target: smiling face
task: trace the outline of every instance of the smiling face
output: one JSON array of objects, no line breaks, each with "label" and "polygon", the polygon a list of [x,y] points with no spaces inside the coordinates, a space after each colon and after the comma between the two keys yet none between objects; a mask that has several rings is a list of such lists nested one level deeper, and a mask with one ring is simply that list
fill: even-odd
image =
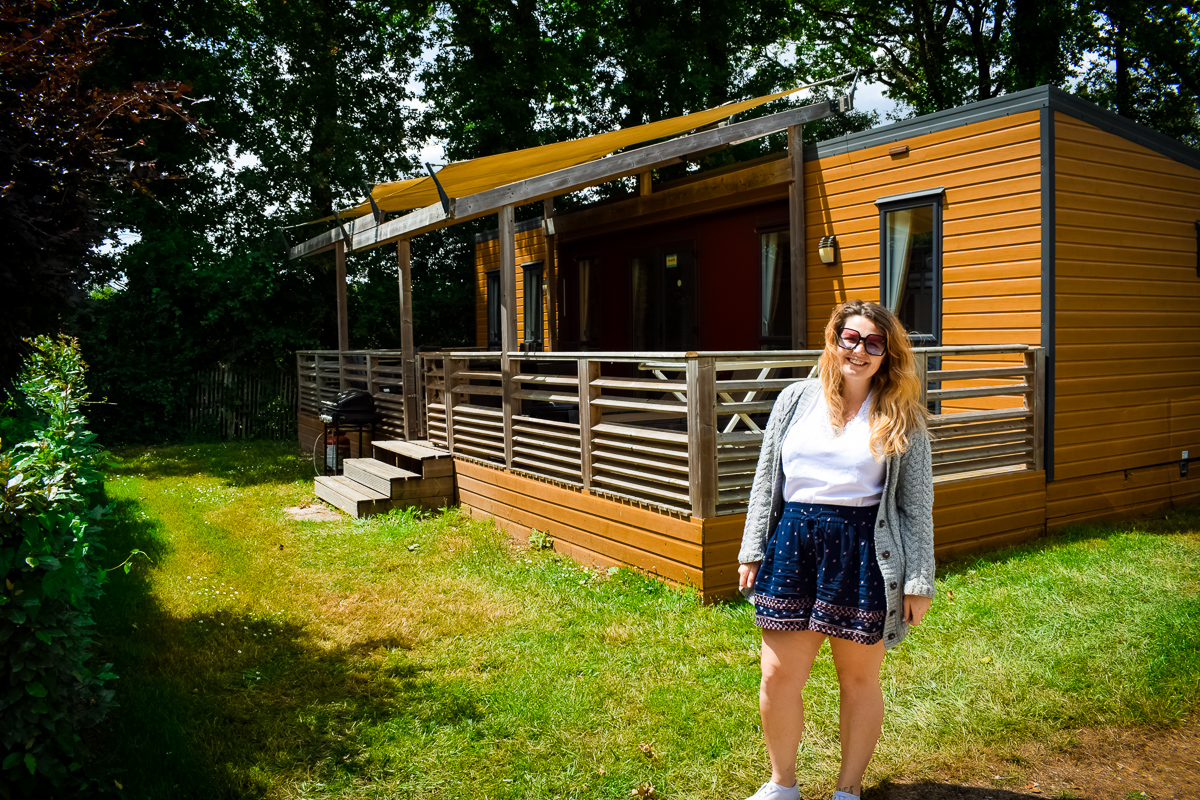
[{"label": "smiling face", "polygon": [[843,324],[842,330],[850,329],[859,333],[859,341],[853,349],[839,348],[841,374],[847,383],[867,384],[883,364],[886,354],[875,356],[869,354],[866,350],[866,337],[874,335],[886,337],[886,333],[865,317],[856,315],[847,318]]}]

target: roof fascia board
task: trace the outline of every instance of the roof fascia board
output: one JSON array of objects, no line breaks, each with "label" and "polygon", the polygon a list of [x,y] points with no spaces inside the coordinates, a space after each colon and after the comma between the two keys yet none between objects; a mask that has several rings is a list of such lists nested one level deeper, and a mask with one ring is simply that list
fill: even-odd
[{"label": "roof fascia board", "polygon": [[810,161],[903,141],[916,137],[1001,117],[1047,108],[1060,112],[1131,141],[1196,169],[1200,169],[1200,152],[1174,139],[1052,86],[1041,86],[902,121],[825,141],[805,149],[805,160]]},{"label": "roof fascia board", "polygon": [[1054,87],[1049,87],[1050,108],[1110,133],[1114,134],[1196,169],[1200,169],[1200,152],[1166,135],[1074,96],[1069,93]]},{"label": "roof fascia board", "polygon": [[1049,103],[1048,87],[1043,86],[968,104],[964,106],[924,115],[825,141],[805,149],[805,161],[814,160],[907,140],[915,137],[959,127],[991,119],[1040,109]]},{"label": "roof fascia board", "polygon": [[[677,162],[680,158],[702,151],[763,137],[790,127],[824,118],[832,113],[831,104],[826,101],[672,139],[531,178],[461,198],[451,198],[448,213],[439,202],[376,226],[371,214],[355,219],[347,231],[351,234],[349,251],[359,251],[480,217],[495,212],[504,206],[529,203]],[[342,238],[336,228],[289,249],[289,258],[296,258],[326,249]]]},{"label": "roof fascia board", "polygon": [[376,228],[376,222],[373,214],[367,214],[327,231],[299,244],[289,248],[289,259],[295,259],[332,249],[335,243],[343,239],[341,227],[349,234],[352,251],[359,234]]},{"label": "roof fascia board", "polygon": [[826,117],[831,113],[830,103],[823,102],[673,139],[531,178],[459,199],[458,204],[459,213],[464,216],[488,213],[507,205],[523,204],[566,193],[650,169],[702,150],[757,138]]}]

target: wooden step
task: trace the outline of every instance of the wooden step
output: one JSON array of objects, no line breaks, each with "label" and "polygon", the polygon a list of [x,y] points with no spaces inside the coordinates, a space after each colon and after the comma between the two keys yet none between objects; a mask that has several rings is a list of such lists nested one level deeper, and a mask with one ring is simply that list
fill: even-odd
[{"label": "wooden step", "polygon": [[319,498],[355,517],[369,516],[374,511],[378,502],[391,500],[387,495],[350,479],[344,476],[320,476],[315,479],[315,491]]},{"label": "wooden step", "polygon": [[397,440],[372,441],[372,448],[375,459],[418,474],[424,478],[450,477],[453,473],[453,460],[447,451],[430,446],[428,442],[417,442]]},{"label": "wooden step", "polygon": [[354,481],[384,494],[388,499],[400,497],[402,484],[411,480],[419,480],[421,475],[383,462],[372,458],[356,458],[344,460],[344,476]]}]

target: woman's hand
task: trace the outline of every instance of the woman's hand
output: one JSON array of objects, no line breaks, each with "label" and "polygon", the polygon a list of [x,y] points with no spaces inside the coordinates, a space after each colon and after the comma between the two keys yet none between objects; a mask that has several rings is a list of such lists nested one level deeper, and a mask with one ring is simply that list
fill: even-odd
[{"label": "woman's hand", "polygon": [[739,590],[752,589],[754,586],[757,573],[761,564],[761,560],[753,562],[740,564],[738,569],[739,579]]},{"label": "woman's hand", "polygon": [[916,595],[904,595],[904,620],[914,626],[919,625],[925,615],[931,606],[932,598]]}]

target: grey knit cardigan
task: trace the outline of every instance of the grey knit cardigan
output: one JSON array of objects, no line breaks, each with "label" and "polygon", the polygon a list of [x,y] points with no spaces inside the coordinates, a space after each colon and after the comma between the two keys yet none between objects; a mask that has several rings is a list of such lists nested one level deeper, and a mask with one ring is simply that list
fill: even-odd
[{"label": "grey knit cardigan", "polygon": [[[935,593],[932,519],[933,489],[930,443],[926,434],[919,433],[910,437],[909,446],[903,453],[887,458],[885,482],[875,528],[877,558],[886,585],[887,611],[883,639],[886,649],[895,646],[907,635],[909,626],[903,619],[903,595],[908,594],[933,598]],[[761,562],[767,539],[782,515],[784,477],[782,461],[782,444],[792,420],[807,409],[821,390],[819,380],[807,380],[790,385],[777,396],[765,433],[753,483],[739,556],[739,563]]]}]

